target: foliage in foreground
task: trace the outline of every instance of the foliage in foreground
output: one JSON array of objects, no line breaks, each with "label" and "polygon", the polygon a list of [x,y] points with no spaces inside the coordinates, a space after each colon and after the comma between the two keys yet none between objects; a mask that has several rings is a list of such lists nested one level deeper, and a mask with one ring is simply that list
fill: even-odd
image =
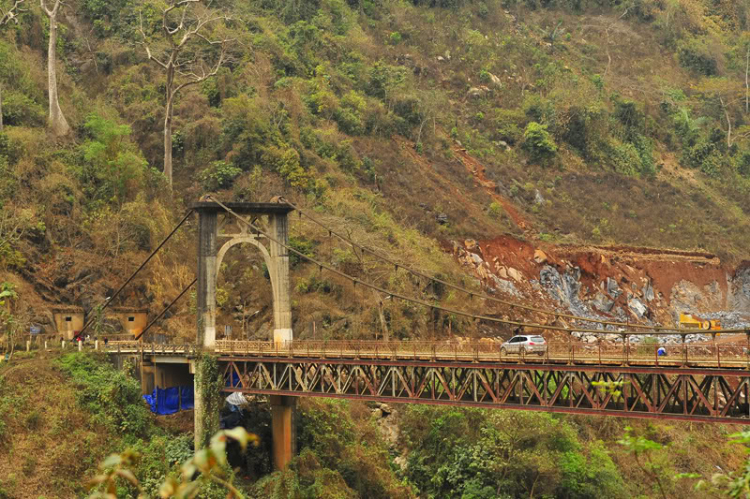
[{"label": "foliage in foreground", "polygon": [[[197,497],[205,491],[205,486],[213,483],[228,491],[227,498],[241,498],[245,495],[232,484],[232,475],[226,471],[229,467],[226,451],[227,443],[230,439],[237,441],[244,451],[249,443],[257,444],[257,436],[248,433],[242,426],[229,430],[221,430],[211,438],[209,446],[196,452],[194,456],[183,463],[178,476],[171,475],[159,486],[158,497],[184,499]],[[126,451],[120,454],[111,454],[100,466],[100,473],[91,480],[91,486],[98,489],[88,497],[92,499],[118,499],[119,482],[124,482],[138,491],[138,499],[147,497],[133,470],[139,460],[139,455],[131,451]]]},{"label": "foliage in foreground", "polygon": [[484,499],[539,496],[544,497],[569,498],[626,497],[623,479],[602,442],[585,444],[579,439],[574,427],[562,418],[543,413],[529,413],[517,411],[494,411],[474,409],[445,409],[426,406],[408,406],[400,418],[401,434],[408,452],[405,475],[424,495],[436,498]]}]

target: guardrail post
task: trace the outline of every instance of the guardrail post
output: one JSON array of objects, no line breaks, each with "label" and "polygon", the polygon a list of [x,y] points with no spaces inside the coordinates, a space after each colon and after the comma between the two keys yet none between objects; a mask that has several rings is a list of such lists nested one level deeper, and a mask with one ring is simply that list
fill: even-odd
[{"label": "guardrail post", "polygon": [[598,360],[600,366],[602,364],[601,357],[601,339],[600,335],[597,335],[598,351]]},{"label": "guardrail post", "polygon": [[29,340],[27,340],[26,345],[26,351],[29,352],[30,350],[31,345],[31,341]]},{"label": "guardrail post", "polygon": [[48,348],[47,342],[45,339],[44,344],[44,346],[45,352]]},{"label": "guardrail post", "polygon": [[716,333],[712,333],[712,334],[714,345],[716,349],[717,360],[717,364],[718,368],[721,368],[720,355],[720,351],[719,346],[716,342]]},{"label": "guardrail post", "polygon": [[658,350],[660,345],[658,343],[654,345],[655,362],[655,366],[658,367],[659,363],[658,362]]},{"label": "guardrail post", "polygon": [[684,334],[680,336],[682,336],[682,341],[684,352],[684,356],[683,367],[687,367],[688,363],[688,348],[686,342],[686,335]]}]

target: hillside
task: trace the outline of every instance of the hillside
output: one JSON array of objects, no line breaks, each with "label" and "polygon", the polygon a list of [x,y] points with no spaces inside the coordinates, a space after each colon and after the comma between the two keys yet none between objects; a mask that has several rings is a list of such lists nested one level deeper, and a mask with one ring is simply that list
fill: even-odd
[{"label": "hillside", "polygon": [[[104,4],[89,0],[62,11],[57,51],[60,103],[73,132],[58,139],[46,132],[45,16],[30,4],[3,30],[0,54],[4,131],[0,134],[3,279],[20,286],[30,321],[50,324],[44,303],[74,303],[88,309],[103,300],[162,238],[189,204],[210,191],[224,199],[265,200],[280,193],[325,217],[330,226],[350,230],[353,238],[409,265],[461,282],[465,273],[443,249],[466,238],[486,240],[505,235],[533,245],[619,245],[701,251],[718,255],[730,275],[746,254],[748,165],[744,76],[747,12],[741,3],[723,6],[698,1],[662,2],[402,2],[232,2],[188,12],[188,20],[214,14],[204,40],[224,41],[221,50],[199,38],[184,48],[185,82],[198,72],[218,68],[216,75],[176,93],[172,127],[173,191],[164,180],[163,128],[165,79],[162,67],[147,58],[146,45],[162,63],[166,48],[158,5],[124,0]],[[377,322],[334,276],[318,278],[300,266],[295,318],[300,325],[359,322],[357,329],[377,328]],[[124,302],[160,308],[192,280],[193,233],[181,233],[130,290]],[[420,296],[419,285],[373,261],[360,262],[351,249],[311,226],[294,222],[296,243],[340,266],[358,267],[374,280]],[[239,308],[258,310],[246,327],[262,331],[269,318],[268,293],[251,284],[261,276],[231,257],[227,267],[241,278],[226,281],[221,308],[236,329]],[[405,337],[425,328],[397,306],[384,304]],[[165,325],[172,334],[191,336],[190,316],[179,313]],[[657,309],[651,317],[668,317]]]},{"label": "hillside", "polygon": [[[362,253],[304,217],[290,217],[291,244],[301,252],[390,291],[464,311],[544,323],[560,322],[560,317],[476,299],[405,272],[405,265],[472,291],[489,293],[498,298],[593,318],[672,325],[680,311],[708,314],[738,328],[750,324],[750,96],[750,6],[746,1],[666,0],[261,0],[172,3],[146,0],[75,0],[59,8],[55,20],[35,2],[0,1],[0,290],[18,294],[0,313],[2,331],[26,332],[31,324],[53,331],[52,305],[71,304],[91,312],[115,291],[201,196],[211,193],[221,200],[266,201],[281,194],[332,229],[400,264],[395,266]],[[500,485],[521,496],[568,490],[558,497],[585,497],[594,482],[633,495],[658,496],[649,477],[616,443],[625,433],[623,421],[409,408],[390,417],[403,432],[399,446],[383,440],[372,427],[370,409],[357,404],[309,405],[310,425],[323,436],[345,420],[350,432],[325,437],[359,467],[352,468],[321,447],[301,456],[291,473],[266,477],[255,490],[283,497],[293,485],[312,497],[337,486],[352,498],[371,488],[392,495],[491,497]],[[512,330],[388,298],[292,258],[293,311],[295,338],[414,339],[512,335]],[[42,444],[34,432],[34,410],[41,415],[40,435],[57,441],[74,418],[76,442],[59,447],[75,478],[60,494],[81,495],[80,481],[106,452],[137,444],[123,437],[98,450],[97,420],[79,408],[70,415],[47,415],[37,403],[70,408],[76,396],[62,370],[43,370],[47,359],[33,358],[6,371],[2,393],[10,407],[22,398],[27,409],[8,409],[7,427],[17,436],[0,471],[4,491],[53,495],[58,484],[41,479],[44,471],[61,467],[50,456],[14,458]],[[220,327],[228,324],[237,337],[268,339],[273,318],[267,269],[257,251],[230,252],[222,267],[217,294]],[[715,448],[734,428],[633,423],[634,432],[666,445],[655,458],[669,472],[695,472],[707,479],[717,466],[734,471],[743,460],[732,445]],[[118,305],[148,307],[152,319],[194,279],[197,224],[191,219],[118,299]],[[481,449],[493,437],[496,451],[518,435],[497,435],[509,423],[543,428],[541,439],[523,443],[524,460],[538,455],[569,465],[565,473],[539,462],[539,490],[524,489],[530,478],[520,473],[499,485],[493,476],[460,474],[473,465],[512,475],[509,456],[481,467]],[[179,341],[195,337],[195,297],[188,293],[156,328]],[[449,443],[443,456],[437,434],[473,430]],[[670,495],[708,494],[672,481]],[[52,383],[64,387],[37,399],[31,393]],[[50,90],[47,64],[51,54],[58,84]],[[40,380],[16,387],[38,369]]]}]

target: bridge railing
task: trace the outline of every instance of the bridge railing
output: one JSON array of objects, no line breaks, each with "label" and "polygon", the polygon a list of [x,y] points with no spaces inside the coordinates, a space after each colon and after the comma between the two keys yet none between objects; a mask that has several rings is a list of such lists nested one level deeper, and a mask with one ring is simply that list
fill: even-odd
[{"label": "bridge railing", "polygon": [[250,354],[268,357],[349,358],[360,358],[402,360],[487,361],[519,363],[590,363],[617,365],[628,364],[666,366],[750,367],[750,353],[744,345],[736,343],[724,344],[709,342],[666,344],[651,344],[624,342],[595,341],[591,343],[577,342],[549,342],[547,350],[540,355],[533,353],[503,354],[500,349],[502,343],[490,340],[454,341],[433,342],[427,341],[393,341],[389,342],[360,340],[298,340],[279,344],[268,341],[217,340],[215,349],[217,353],[232,355],[245,355]]}]

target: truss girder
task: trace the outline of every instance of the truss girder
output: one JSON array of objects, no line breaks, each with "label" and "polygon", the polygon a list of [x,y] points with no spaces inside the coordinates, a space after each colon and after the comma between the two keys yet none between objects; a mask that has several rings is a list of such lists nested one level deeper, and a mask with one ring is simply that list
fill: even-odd
[{"label": "truss girder", "polygon": [[225,391],[238,391],[251,394],[270,394],[340,398],[393,402],[456,405],[492,408],[538,410],[556,412],[678,419],[719,422],[750,423],[750,371],[723,371],[714,373],[705,371],[618,368],[604,367],[600,369],[571,366],[557,366],[542,370],[535,366],[490,366],[482,364],[391,363],[298,359],[261,359],[221,358],[224,367]]}]

